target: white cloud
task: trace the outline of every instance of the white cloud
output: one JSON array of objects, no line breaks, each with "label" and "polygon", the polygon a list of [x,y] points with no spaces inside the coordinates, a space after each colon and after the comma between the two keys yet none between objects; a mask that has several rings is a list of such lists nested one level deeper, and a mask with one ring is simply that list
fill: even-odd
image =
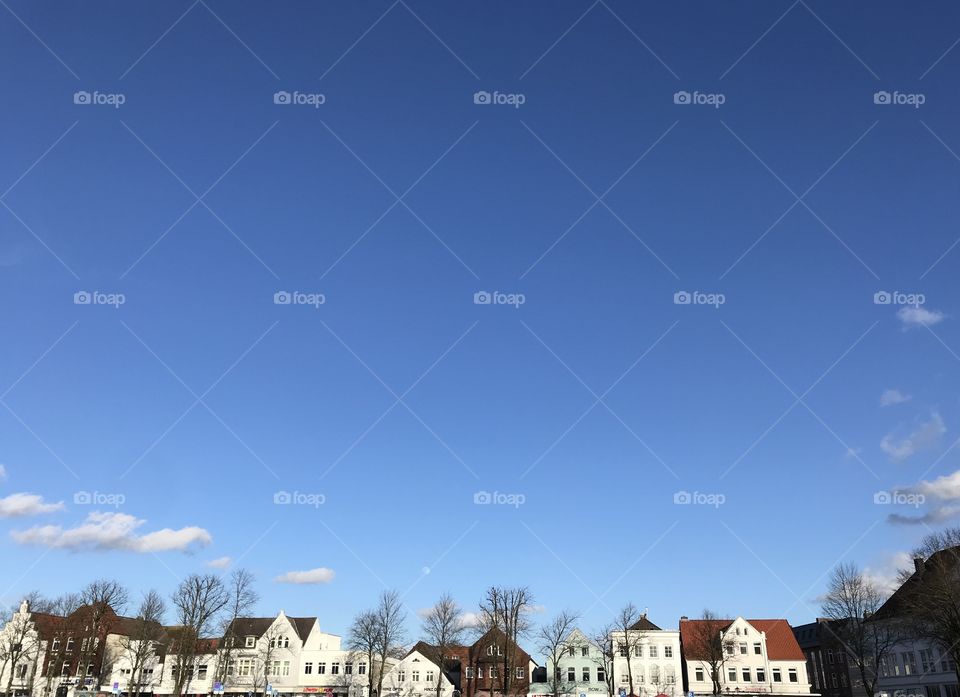
[{"label": "white cloud", "polygon": [[880,405],[885,407],[906,402],[911,400],[913,396],[902,393],[899,389],[887,389],[881,394],[880,401]]},{"label": "white cloud", "polygon": [[60,502],[54,503],[45,502],[42,496],[28,493],[16,493],[0,499],[0,518],[6,518],[23,517],[56,512],[64,509],[64,504]]},{"label": "white cloud", "polygon": [[946,431],[942,418],[938,412],[932,412],[929,421],[919,423],[909,435],[903,438],[898,437],[893,433],[887,434],[881,439],[880,448],[895,462],[903,461],[917,452],[934,447]]},{"label": "white cloud", "polygon": [[331,582],[335,576],[335,572],[331,569],[320,567],[311,570],[301,571],[291,571],[276,577],[274,581],[278,583],[299,584],[297,585],[310,584],[326,584]]},{"label": "white cloud", "polygon": [[213,559],[207,562],[207,566],[218,569],[225,569],[231,565],[232,561],[231,557],[227,556],[223,556],[215,559]]},{"label": "white cloud", "polygon": [[952,474],[939,477],[933,481],[923,480],[912,486],[898,489],[900,493],[922,496],[923,502],[929,504],[925,513],[914,516],[909,516],[898,514],[891,514],[888,518],[889,522],[903,525],[936,524],[942,523],[960,515],[960,469]]},{"label": "white cloud", "polygon": [[463,613],[462,620],[462,626],[468,628],[473,628],[481,626],[481,618],[480,613],[469,611]]},{"label": "white cloud", "polygon": [[878,563],[872,566],[868,565],[863,570],[863,575],[887,593],[891,593],[899,587],[898,576],[900,569],[913,568],[913,562],[909,553],[905,552],[899,552],[894,554],[889,554]]},{"label": "white cloud", "polygon": [[0,464],[0,481],[4,481],[7,477],[7,473],[6,468],[3,464]]},{"label": "white cloud", "polygon": [[125,513],[113,512],[94,512],[89,514],[83,523],[73,528],[66,528],[56,525],[38,526],[10,534],[17,543],[38,545],[56,549],[104,551],[109,550],[125,550],[139,553],[173,551],[186,551],[211,544],[213,538],[205,529],[191,526],[175,530],[167,528],[140,535],[136,532],[146,521]]},{"label": "white cloud", "polygon": [[918,306],[904,306],[897,312],[897,316],[904,330],[917,327],[927,327],[932,326],[942,321],[946,317],[943,313],[937,310],[931,310]]}]

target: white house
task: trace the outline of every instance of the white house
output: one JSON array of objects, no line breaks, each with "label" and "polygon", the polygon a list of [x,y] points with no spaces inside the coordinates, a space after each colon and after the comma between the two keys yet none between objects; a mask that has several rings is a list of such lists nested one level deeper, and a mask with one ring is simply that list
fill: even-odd
[{"label": "white house", "polygon": [[617,631],[612,633],[612,645],[614,649],[614,678],[617,691],[629,694],[631,676],[633,681],[633,693],[641,697],[663,694],[673,697],[682,693],[682,670],[679,631],[662,629],[650,621],[645,614],[625,632]]},{"label": "white house", "polygon": [[452,697],[455,687],[439,665],[439,658],[434,647],[420,641],[399,661],[392,665],[384,675],[382,693],[383,697],[429,697],[437,695],[437,686],[439,681],[441,697]]},{"label": "white house", "polygon": [[[608,695],[607,678],[608,664],[603,655],[601,649],[578,629],[574,629],[565,640],[562,652],[558,662],[558,681],[557,686],[561,695]],[[554,675],[554,666],[550,657],[546,657],[546,683],[531,683],[528,697],[547,697],[553,695]]]},{"label": "white house", "polygon": [[786,620],[749,620],[739,617],[733,620],[691,620],[681,617],[680,632],[685,662],[685,689],[698,695],[711,695],[714,691],[712,673],[715,668],[718,673],[721,690],[724,694],[812,695],[806,667],[806,659],[796,640],[792,629]]}]

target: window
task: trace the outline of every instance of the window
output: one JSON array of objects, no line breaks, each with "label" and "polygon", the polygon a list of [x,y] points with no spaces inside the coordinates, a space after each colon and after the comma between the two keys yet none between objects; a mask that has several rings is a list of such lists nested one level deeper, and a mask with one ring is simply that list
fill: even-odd
[{"label": "window", "polygon": [[622,657],[626,657],[627,655],[627,648],[626,644],[621,642],[622,643],[618,643],[618,652],[621,658]]},{"label": "window", "polygon": [[622,673],[620,682],[623,684],[627,684],[629,681],[629,677],[627,673]]},{"label": "window", "polygon": [[[591,677],[590,672],[590,667],[583,667],[581,673],[582,671],[582,682],[590,682]],[[518,671],[522,670],[518,668]],[[517,677],[522,677],[521,675]]]},{"label": "window", "polygon": [[788,670],[788,676],[789,682],[794,683],[798,683],[798,672],[796,668],[792,668]]},{"label": "window", "polygon": [[413,670],[412,673],[412,681],[415,682],[420,682],[420,674],[419,670]]},{"label": "window", "polygon": [[588,657],[589,655],[589,647],[585,646],[581,647],[581,656],[584,657]]},{"label": "window", "polygon": [[827,661],[830,665],[834,663],[834,653],[832,649],[827,649]]},{"label": "window", "polygon": [[757,655],[762,655],[762,646],[760,642],[756,642],[753,644],[754,654]]},{"label": "window", "polygon": [[472,666],[467,666],[466,669],[466,678],[471,680],[474,676],[474,670]]},{"label": "window", "polygon": [[574,657],[575,653],[575,647],[572,646],[567,649],[567,653],[569,657]]},{"label": "window", "polygon": [[669,645],[664,647],[664,658],[672,658],[673,656],[673,647]]},{"label": "window", "polygon": [[434,682],[434,671],[431,670],[426,672],[426,682],[430,683]]},{"label": "window", "polygon": [[737,682],[737,671],[735,667],[728,667],[728,682]]},{"label": "window", "polygon": [[778,683],[782,682],[781,668],[773,668],[771,672],[772,672],[772,676],[773,682]]},{"label": "window", "polygon": [[70,674],[69,666],[69,662],[64,662],[61,669],[61,676],[64,677],[68,677]]},{"label": "window", "polygon": [[72,637],[67,638],[66,647],[66,652],[70,652],[73,650],[75,641]]},{"label": "window", "polygon": [[[318,662],[317,665],[317,674],[319,675],[326,674],[326,663],[324,662]],[[402,670],[401,673],[402,675]]]},{"label": "window", "polygon": [[676,676],[675,671],[673,666],[667,666],[666,671],[666,683],[672,685],[676,684]]},{"label": "window", "polygon": [[747,643],[742,641],[739,645],[739,653],[742,655],[747,655],[748,651],[747,650]]},{"label": "window", "polygon": [[759,667],[756,671],[757,682],[761,683],[765,683],[766,679],[765,668]]},{"label": "window", "polygon": [[398,682],[403,683],[401,682],[405,682],[406,676],[405,670],[402,669],[398,671]]},{"label": "window", "polygon": [[313,673],[313,663],[311,662],[306,662],[304,665],[304,674],[308,675]]},{"label": "window", "polygon": [[913,651],[901,652],[904,671],[904,675],[911,675],[916,673],[916,659]]},{"label": "window", "polygon": [[701,667],[697,667],[695,670],[695,680],[698,682],[703,682],[705,679],[704,669]]},{"label": "window", "polygon": [[367,667],[366,663],[362,662],[358,664],[358,675],[362,675],[366,674],[367,668]]},{"label": "window", "polygon": [[735,652],[735,648],[733,642],[725,642],[725,648],[727,655],[733,655]]},{"label": "window", "polygon": [[483,668],[478,666],[477,671],[477,678],[478,680],[483,679]]},{"label": "window", "polygon": [[921,669],[925,673],[935,670],[936,666],[936,662],[934,658],[932,649],[920,649]]},{"label": "window", "polygon": [[289,637],[284,637],[283,640],[283,648],[289,648]]},{"label": "window", "polygon": [[752,676],[750,668],[742,668],[742,676],[743,682],[747,683],[752,682]]},{"label": "window", "polygon": [[60,647],[60,641],[59,637],[57,637],[52,640],[51,646],[51,650],[54,652],[58,652]]},{"label": "window", "polygon": [[94,664],[90,662],[87,666],[86,675],[89,676],[93,676],[94,674]]},{"label": "window", "polygon": [[290,674],[290,661],[283,661],[283,670],[282,675],[285,676],[289,676]]},{"label": "window", "polygon": [[18,681],[19,680],[22,680],[26,677],[27,665],[23,664],[19,664],[16,671]]},{"label": "window", "polygon": [[249,677],[252,672],[252,660],[248,658],[242,658],[239,662],[239,666],[238,675],[242,677]]},{"label": "window", "polygon": [[353,664],[351,661],[347,661],[344,665],[344,673],[347,675],[352,675],[353,673]]},{"label": "window", "polygon": [[338,675],[340,671],[340,666],[339,662],[333,662],[335,663],[331,663],[331,674],[334,675]]},{"label": "window", "polygon": [[[229,660],[227,664],[227,668],[226,673],[229,676],[233,676],[235,673],[235,660]],[[152,673],[152,669],[151,670]]]},{"label": "window", "polygon": [[488,674],[491,679],[499,677],[498,676],[498,671],[496,666],[490,666],[488,669]]},{"label": "window", "polygon": [[245,636],[245,648],[254,648],[256,641],[256,636]]},{"label": "window", "polygon": [[208,667],[206,664],[198,665],[198,672],[197,676],[198,680],[206,680]]},{"label": "window", "polygon": [[649,657],[652,658],[657,658],[658,656],[658,647],[655,645],[650,645],[649,648]]},{"label": "window", "polygon": [[597,667],[597,681],[601,683],[606,683],[606,673],[604,667]]}]

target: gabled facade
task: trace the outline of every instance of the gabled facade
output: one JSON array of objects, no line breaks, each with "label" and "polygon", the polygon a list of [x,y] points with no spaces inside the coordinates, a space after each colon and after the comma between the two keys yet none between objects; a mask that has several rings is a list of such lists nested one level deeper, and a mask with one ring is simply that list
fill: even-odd
[{"label": "gabled facade", "polygon": [[[575,628],[565,640],[564,649],[559,658],[557,688],[561,695],[569,696],[582,694],[595,695],[608,695],[607,672],[608,666],[601,653],[601,649],[586,637],[581,630]],[[554,667],[551,660],[547,656],[543,682],[531,683],[529,697],[552,697],[554,685]]]},{"label": "gabled facade", "polygon": [[749,620],[739,617],[732,620],[691,620],[681,617],[680,632],[684,662],[684,690],[701,695],[714,694],[714,683],[711,675],[716,668],[721,694],[806,695],[812,694],[806,668],[806,659],[797,642],[789,623],[783,619]]},{"label": "gabled facade", "polygon": [[[424,642],[419,642],[399,661],[392,666],[384,675],[382,693],[382,697],[436,697],[438,684],[440,688],[440,697],[453,697],[455,691],[459,690],[459,679],[460,669],[458,661],[445,661],[447,670],[441,670],[436,649]],[[456,684],[452,680],[458,680]]]},{"label": "gabled facade", "polygon": [[682,693],[682,669],[679,631],[663,629],[650,621],[645,612],[639,620],[626,631],[614,631],[611,636],[614,653],[614,686],[618,693],[629,694],[631,677],[633,684],[633,692],[640,697],[650,697],[663,694],[673,697]]}]

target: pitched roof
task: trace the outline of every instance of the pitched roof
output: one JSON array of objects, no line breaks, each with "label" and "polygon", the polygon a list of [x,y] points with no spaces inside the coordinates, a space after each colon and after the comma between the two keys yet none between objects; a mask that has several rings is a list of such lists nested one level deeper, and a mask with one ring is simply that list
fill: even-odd
[{"label": "pitched roof", "polygon": [[650,621],[644,613],[640,618],[640,619],[629,627],[629,630],[634,631],[659,631],[662,629]]},{"label": "pitched roof", "polygon": [[[766,636],[767,654],[771,660],[806,660],[804,655],[787,620],[781,619],[745,619],[746,622],[759,631],[764,632]],[[680,631],[685,657],[690,660],[705,660],[709,657],[698,654],[698,643],[694,637],[702,631],[723,632],[735,621],[729,619],[707,620],[688,620],[680,620]]]},{"label": "pitched roof", "polygon": [[317,625],[317,617],[288,617],[297,632],[300,639],[305,641],[309,635],[314,625]]},{"label": "pitched roof", "polygon": [[923,591],[924,575],[943,569],[949,569],[957,565],[960,558],[960,546],[940,550],[929,557],[893,594],[873,615],[870,619],[877,620],[888,619],[906,614],[915,596]]}]

